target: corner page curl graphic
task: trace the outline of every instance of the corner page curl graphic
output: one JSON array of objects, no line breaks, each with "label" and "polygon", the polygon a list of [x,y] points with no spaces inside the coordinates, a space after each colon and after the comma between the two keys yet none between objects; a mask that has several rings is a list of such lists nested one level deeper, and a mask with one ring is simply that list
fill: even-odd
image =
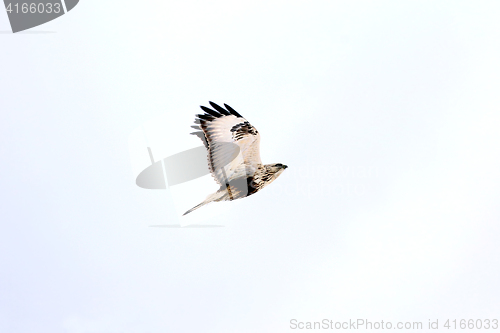
[{"label": "corner page curl graphic", "polygon": [[23,31],[43,24],[53,20],[63,15],[73,9],[78,4],[79,0],[4,0],[5,7],[13,33]]}]

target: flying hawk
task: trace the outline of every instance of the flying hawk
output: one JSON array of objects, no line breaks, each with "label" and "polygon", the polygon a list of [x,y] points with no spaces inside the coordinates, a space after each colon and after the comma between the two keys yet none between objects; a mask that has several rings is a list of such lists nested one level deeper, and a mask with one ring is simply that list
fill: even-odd
[{"label": "flying hawk", "polygon": [[246,197],[257,192],[275,180],[288,166],[278,163],[262,165],[259,148],[260,142],[260,134],[252,125],[229,105],[224,104],[226,110],[213,102],[209,102],[213,109],[202,106],[200,107],[205,113],[196,115],[195,124],[198,126],[191,126],[201,131],[191,133],[198,136],[203,140],[208,152],[207,156],[209,169],[215,180],[220,186],[218,191],[208,196],[205,201],[187,211],[185,215],[211,202],[228,201]]}]

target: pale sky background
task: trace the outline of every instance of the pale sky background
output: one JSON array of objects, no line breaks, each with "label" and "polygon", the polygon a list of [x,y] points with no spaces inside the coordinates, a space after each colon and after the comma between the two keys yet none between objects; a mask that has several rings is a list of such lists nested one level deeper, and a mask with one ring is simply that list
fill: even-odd
[{"label": "pale sky background", "polygon": [[[0,332],[94,333],[143,332],[269,333],[290,332],[290,319],[302,321],[365,319],[373,321],[414,321],[497,318],[500,311],[500,204],[500,1],[257,1],[247,2],[82,0],[72,11],[58,19],[20,34],[0,33],[0,198]],[[289,167],[277,181],[258,194],[233,203],[229,211],[206,223],[225,225],[220,228],[155,228],[150,225],[177,223],[171,198],[166,191],[143,190],[135,185],[128,140],[133,129],[154,118],[171,115],[174,126],[191,126],[175,120],[193,115],[210,100],[229,104],[245,116],[262,134],[262,161],[286,163]],[[0,10],[0,31],[10,31],[7,14]]]}]

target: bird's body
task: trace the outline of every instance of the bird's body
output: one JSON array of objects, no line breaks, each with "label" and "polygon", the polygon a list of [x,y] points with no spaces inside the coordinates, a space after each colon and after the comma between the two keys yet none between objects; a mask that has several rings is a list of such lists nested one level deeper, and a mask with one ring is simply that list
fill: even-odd
[{"label": "bird's body", "polygon": [[254,194],[275,180],[288,167],[280,163],[263,165],[260,158],[260,134],[252,125],[237,112],[225,103],[226,110],[215,103],[209,102],[214,109],[201,106],[205,113],[197,115],[195,123],[200,126],[194,127],[202,131],[193,133],[203,139],[208,152],[208,163],[211,174],[220,186],[218,191],[208,196],[206,200],[184,213],[185,215],[211,202],[226,201],[242,198]]}]

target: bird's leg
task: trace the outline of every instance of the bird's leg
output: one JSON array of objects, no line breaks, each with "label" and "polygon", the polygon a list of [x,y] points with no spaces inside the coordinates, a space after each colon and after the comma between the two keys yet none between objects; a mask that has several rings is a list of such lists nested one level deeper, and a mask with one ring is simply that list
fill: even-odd
[{"label": "bird's leg", "polygon": [[226,184],[226,187],[229,194],[230,200],[233,200],[232,191],[231,193],[230,185],[228,184]]}]

